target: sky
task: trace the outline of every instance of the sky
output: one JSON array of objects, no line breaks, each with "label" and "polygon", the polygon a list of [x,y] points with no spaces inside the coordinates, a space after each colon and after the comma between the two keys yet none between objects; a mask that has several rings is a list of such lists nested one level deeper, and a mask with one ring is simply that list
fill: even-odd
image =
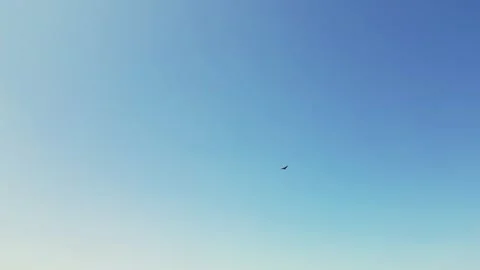
[{"label": "sky", "polygon": [[263,269],[328,270],[480,270],[480,172],[476,163],[480,160],[480,72],[478,1],[279,0],[205,1],[184,0],[170,1],[83,0],[0,1],[0,251],[0,269],[82,269],[257,270]]}]

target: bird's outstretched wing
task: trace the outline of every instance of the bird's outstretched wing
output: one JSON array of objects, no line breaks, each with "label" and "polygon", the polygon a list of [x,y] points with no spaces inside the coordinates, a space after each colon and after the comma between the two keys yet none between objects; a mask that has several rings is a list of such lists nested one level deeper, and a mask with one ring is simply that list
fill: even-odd
[{"label": "bird's outstretched wing", "polygon": [[288,164],[287,166],[281,168],[282,170],[286,170],[288,168]]}]

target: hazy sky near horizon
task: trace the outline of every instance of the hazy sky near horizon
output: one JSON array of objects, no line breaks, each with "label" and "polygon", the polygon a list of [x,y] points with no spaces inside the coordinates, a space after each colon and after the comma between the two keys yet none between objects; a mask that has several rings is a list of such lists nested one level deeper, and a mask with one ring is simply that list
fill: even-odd
[{"label": "hazy sky near horizon", "polygon": [[[472,270],[480,269],[480,172],[478,164],[480,157],[480,22],[478,1],[380,1],[326,0],[277,1],[269,0],[217,1],[86,0],[0,1],[0,269],[127,270],[133,269],[204,270],[286,269],[305,270]],[[287,171],[278,169],[285,164],[291,165]]]}]

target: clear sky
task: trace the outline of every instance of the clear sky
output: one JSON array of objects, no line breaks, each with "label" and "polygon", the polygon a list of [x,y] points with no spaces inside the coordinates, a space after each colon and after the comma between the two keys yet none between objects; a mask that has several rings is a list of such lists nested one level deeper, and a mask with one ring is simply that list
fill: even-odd
[{"label": "clear sky", "polygon": [[[0,1],[0,269],[128,270],[135,269],[196,270],[288,270],[475,270],[480,269],[480,94],[480,5],[478,1],[404,0],[400,1],[318,0],[277,1],[267,0],[217,1],[176,0],[154,1],[100,0]],[[286,172],[278,168],[288,164]]]}]

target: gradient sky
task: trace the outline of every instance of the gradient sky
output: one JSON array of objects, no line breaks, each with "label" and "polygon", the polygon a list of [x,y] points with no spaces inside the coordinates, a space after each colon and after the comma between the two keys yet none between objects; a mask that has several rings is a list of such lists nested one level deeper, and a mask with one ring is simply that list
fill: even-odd
[{"label": "gradient sky", "polygon": [[[0,2],[0,269],[125,270],[137,269],[194,270],[294,270],[480,270],[480,92],[480,5],[478,1],[404,0],[400,1],[314,0],[281,1],[265,0],[220,1],[33,0]],[[287,164],[291,165],[285,172],[278,169]]]}]

